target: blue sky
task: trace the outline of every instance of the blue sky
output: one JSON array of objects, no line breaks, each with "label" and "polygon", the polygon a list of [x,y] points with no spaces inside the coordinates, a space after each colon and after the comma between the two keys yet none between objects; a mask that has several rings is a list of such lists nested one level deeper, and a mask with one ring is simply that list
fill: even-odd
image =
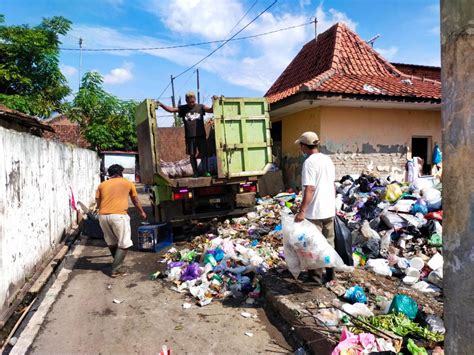
[{"label": "blue sky", "polygon": [[[0,12],[5,15],[7,24],[38,24],[43,17],[61,15],[73,21],[73,29],[62,39],[64,48],[78,48],[78,38],[84,38],[84,48],[127,48],[168,46],[225,39],[239,30],[271,4],[273,0],[45,0],[0,0]],[[440,65],[439,1],[429,0],[280,0],[237,37],[248,36],[306,23],[315,15],[318,19],[318,32],[322,32],[336,22],[344,22],[364,39],[369,39],[378,34],[382,35],[373,45],[384,57],[393,62],[432,65]],[[305,43],[314,37],[314,26],[308,25],[248,40],[230,42],[199,66],[202,99],[209,104],[211,95],[240,96],[262,96]],[[113,52],[83,52],[82,71],[97,70],[104,76],[106,90],[124,99],[157,98],[170,80],[170,75],[177,75],[216,48],[216,44],[201,46],[162,50]],[[78,86],[79,51],[61,51],[61,68],[75,92]],[[176,96],[184,97],[184,92],[196,89],[196,78],[192,70],[175,80]],[[173,120],[169,117],[159,117],[163,126],[170,125]],[[168,102],[172,91],[168,88],[161,101]]]}]

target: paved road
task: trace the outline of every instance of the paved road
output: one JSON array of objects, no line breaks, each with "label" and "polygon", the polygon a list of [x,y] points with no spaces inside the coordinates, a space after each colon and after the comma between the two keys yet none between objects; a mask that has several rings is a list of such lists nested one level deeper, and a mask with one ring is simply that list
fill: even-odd
[{"label": "paved road", "polygon": [[[44,320],[37,335],[28,353],[40,354],[157,354],[165,344],[171,348],[175,354],[220,354],[287,353],[292,350],[280,334],[269,322],[263,310],[259,308],[245,308],[229,303],[214,302],[203,308],[193,305],[191,309],[183,309],[182,304],[187,301],[193,302],[182,295],[174,292],[162,281],[149,281],[149,274],[157,270],[160,258],[157,254],[130,251],[126,261],[130,274],[124,278],[112,279],[101,269],[112,261],[103,241],[83,238],[77,252],[68,261],[64,271],[70,274]],[[240,314],[243,310],[258,316],[255,318],[243,318]],[[135,211],[130,210],[134,228],[139,224]],[[113,303],[114,298],[123,302],[119,304]],[[254,333],[252,337],[246,336],[246,332]]]}]

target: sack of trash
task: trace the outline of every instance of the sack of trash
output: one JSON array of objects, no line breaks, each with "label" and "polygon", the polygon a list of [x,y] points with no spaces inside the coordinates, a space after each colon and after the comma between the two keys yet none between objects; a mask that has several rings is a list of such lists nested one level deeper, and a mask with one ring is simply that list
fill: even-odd
[{"label": "sack of trash", "polygon": [[191,177],[194,173],[189,159],[184,159],[179,161],[171,162],[160,161],[160,165],[162,172],[170,178],[178,178]]},{"label": "sack of trash", "polygon": [[296,279],[302,270],[308,270],[324,268],[334,268],[338,271],[352,271],[354,267],[346,266],[338,253],[328,243],[326,239],[313,223],[306,220],[298,223],[294,222],[294,216],[287,212],[282,212],[282,228],[285,257],[289,270]]}]

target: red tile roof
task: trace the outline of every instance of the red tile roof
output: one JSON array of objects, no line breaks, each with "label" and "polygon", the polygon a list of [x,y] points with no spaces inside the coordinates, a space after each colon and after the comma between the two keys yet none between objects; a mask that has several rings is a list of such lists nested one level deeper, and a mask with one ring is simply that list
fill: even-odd
[{"label": "red tile roof", "polygon": [[[441,100],[441,85],[439,80],[426,79],[427,76],[420,77],[406,74],[387,61],[355,33],[341,23],[338,23],[305,45],[270,88],[265,95],[270,103],[274,103],[302,91],[310,91],[325,94],[344,94],[367,95],[376,98],[383,96],[393,96],[399,98],[416,98],[421,100]],[[409,70],[405,67],[400,69]]]},{"label": "red tile roof", "polygon": [[54,128],[54,133],[45,133],[42,137],[52,140],[64,143],[74,144],[82,148],[89,148],[90,146],[89,142],[85,138],[82,134],[78,123],[70,121],[69,118],[63,115],[60,115],[48,121],[47,123],[50,127]]},{"label": "red tile roof", "polygon": [[410,75],[416,76],[421,78],[430,79],[441,81],[441,68],[434,66],[429,66],[412,64],[398,63],[392,63],[396,68],[405,74]]}]

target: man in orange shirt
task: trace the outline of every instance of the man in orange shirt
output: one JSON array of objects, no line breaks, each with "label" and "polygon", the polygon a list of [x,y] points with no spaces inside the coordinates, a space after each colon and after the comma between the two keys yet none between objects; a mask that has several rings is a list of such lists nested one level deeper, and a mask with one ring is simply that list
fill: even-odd
[{"label": "man in orange shirt", "polygon": [[101,183],[98,188],[96,194],[97,207],[99,208],[99,222],[104,234],[104,238],[109,248],[114,259],[112,265],[111,277],[115,277],[125,274],[119,271],[122,265],[126,255],[127,251],[133,244],[131,237],[130,217],[127,213],[128,207],[128,197],[130,196],[132,202],[139,212],[142,219],[146,220],[147,216],[142,207],[139,201],[137,192],[133,183],[123,178],[122,174],[124,169],[121,165],[115,164],[108,168],[109,179]]}]

